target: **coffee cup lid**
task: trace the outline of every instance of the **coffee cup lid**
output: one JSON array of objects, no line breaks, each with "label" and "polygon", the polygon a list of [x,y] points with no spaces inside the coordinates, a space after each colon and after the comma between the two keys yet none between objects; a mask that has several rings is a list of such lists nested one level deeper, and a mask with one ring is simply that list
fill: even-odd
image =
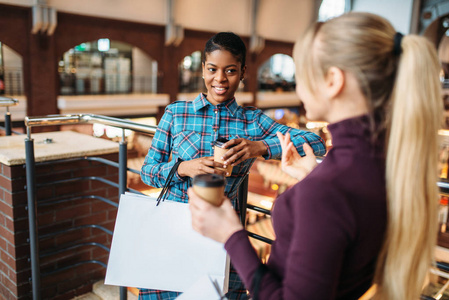
[{"label": "coffee cup lid", "polygon": [[215,146],[222,147],[227,141],[228,143],[228,139],[221,137],[223,138],[217,138],[217,139],[214,143]]},{"label": "coffee cup lid", "polygon": [[[228,139],[222,137],[220,138],[216,138],[218,139],[214,142],[214,146],[216,146],[222,148],[222,147],[225,143],[229,141]],[[232,145],[229,149],[235,146],[237,145]]]},{"label": "coffee cup lid", "polygon": [[199,174],[201,175],[196,175],[193,179],[193,185],[195,185],[203,187],[220,187],[224,185],[225,185],[225,179],[222,175],[216,174]]}]

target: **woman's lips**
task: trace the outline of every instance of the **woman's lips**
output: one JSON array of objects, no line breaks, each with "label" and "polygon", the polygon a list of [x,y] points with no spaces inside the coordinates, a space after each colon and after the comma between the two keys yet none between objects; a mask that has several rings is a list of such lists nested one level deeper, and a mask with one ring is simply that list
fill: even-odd
[{"label": "woman's lips", "polygon": [[213,88],[216,94],[221,95],[226,93],[227,89],[228,88],[220,87],[216,87],[214,86]]}]

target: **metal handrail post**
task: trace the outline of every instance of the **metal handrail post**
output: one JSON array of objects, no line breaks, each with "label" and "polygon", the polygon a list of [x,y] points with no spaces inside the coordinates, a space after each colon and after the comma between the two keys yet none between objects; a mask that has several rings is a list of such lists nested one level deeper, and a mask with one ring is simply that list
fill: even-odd
[{"label": "metal handrail post", "polygon": [[40,289],[40,273],[39,254],[37,228],[37,219],[36,215],[37,211],[35,188],[36,187],[35,178],[35,166],[34,145],[34,141],[30,137],[29,127],[27,128],[28,132],[27,138],[25,140],[26,161],[27,205],[29,224],[30,262],[31,260],[31,277],[33,300],[41,300]]},{"label": "metal handrail post", "polygon": [[[125,136],[125,131],[126,130],[122,129],[122,139],[119,144],[119,170],[118,168],[119,174],[119,197],[126,192],[127,188],[127,142]],[[120,300],[127,300],[127,288],[125,287],[120,287]]]},{"label": "metal handrail post", "polygon": [[247,200],[248,192],[248,175],[246,175],[244,179],[240,185],[238,189],[238,197],[240,213],[241,222],[244,227],[245,227],[246,223]]},{"label": "metal handrail post", "polygon": [[6,136],[11,136],[12,134],[11,117],[11,113],[9,111],[9,107],[6,108],[5,119],[5,132]]},{"label": "metal handrail post", "polygon": [[6,107],[5,120],[5,128],[6,136],[10,136],[12,133],[11,119],[11,115],[9,111],[9,106],[14,106],[18,104],[18,100],[13,98],[2,96],[0,96],[0,106],[4,106]]},{"label": "metal handrail post", "polygon": [[126,192],[127,186],[127,142],[125,136],[125,130],[123,129],[122,139],[119,144],[119,197]]}]

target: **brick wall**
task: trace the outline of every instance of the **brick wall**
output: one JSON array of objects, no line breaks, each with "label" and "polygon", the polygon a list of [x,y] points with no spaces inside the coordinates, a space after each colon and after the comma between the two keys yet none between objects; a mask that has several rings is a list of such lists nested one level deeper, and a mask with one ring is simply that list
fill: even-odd
[{"label": "brick wall", "polygon": [[[116,208],[97,199],[78,199],[47,205],[46,200],[59,200],[90,195],[100,196],[118,202],[118,189],[96,180],[84,180],[68,183],[52,184],[53,181],[90,176],[96,176],[118,182],[118,170],[113,167],[90,161],[43,164],[36,167],[38,226],[41,275],[42,299],[68,299],[87,292],[95,281],[104,278],[105,270],[100,264],[91,263],[70,267],[82,261],[96,260],[107,264],[108,252],[98,246],[88,245],[78,247],[74,245],[82,243],[100,243],[110,248],[111,236],[97,228],[87,227],[72,231],[73,227],[95,224],[113,230],[116,214]],[[24,165],[10,166],[0,165],[0,293],[6,299],[31,299],[31,286],[29,279],[31,275],[29,258],[30,252],[28,240],[28,220],[25,170]],[[118,154],[109,154],[101,157],[117,161]],[[65,234],[54,234],[67,229]],[[66,247],[71,247],[66,251],[61,250]],[[62,268],[67,270],[57,271]]]}]

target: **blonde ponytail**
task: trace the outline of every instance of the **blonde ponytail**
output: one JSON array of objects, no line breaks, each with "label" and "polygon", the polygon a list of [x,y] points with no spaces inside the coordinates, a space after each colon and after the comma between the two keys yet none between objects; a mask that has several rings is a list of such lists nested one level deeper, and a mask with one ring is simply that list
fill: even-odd
[{"label": "blonde ponytail", "polygon": [[316,82],[323,79],[328,69],[334,66],[354,75],[367,102],[373,122],[373,138],[383,138],[386,134],[386,179],[388,222],[384,245],[379,256],[374,279],[378,289],[374,299],[391,300],[405,300],[418,299],[433,256],[437,231],[437,200],[438,196],[437,183],[438,130],[441,125],[443,108],[441,94],[441,88],[438,76],[440,68],[435,47],[423,37],[409,35],[402,38],[402,53],[399,54],[395,46],[396,31],[388,21],[381,17],[367,13],[349,13],[317,25],[309,31],[297,46],[294,53],[297,64],[297,75],[303,86],[309,92],[313,92],[317,87]]},{"label": "blonde ponytail", "polygon": [[402,41],[402,52],[390,103],[391,107],[391,119],[388,128],[388,140],[386,164],[386,175],[388,210],[388,223],[385,244],[379,257],[376,278],[378,287],[375,299],[418,299],[426,275],[433,257],[437,231],[437,204],[438,194],[437,183],[438,130],[441,124],[443,110],[438,75],[440,68],[435,49],[425,38],[417,36],[405,36]]}]

